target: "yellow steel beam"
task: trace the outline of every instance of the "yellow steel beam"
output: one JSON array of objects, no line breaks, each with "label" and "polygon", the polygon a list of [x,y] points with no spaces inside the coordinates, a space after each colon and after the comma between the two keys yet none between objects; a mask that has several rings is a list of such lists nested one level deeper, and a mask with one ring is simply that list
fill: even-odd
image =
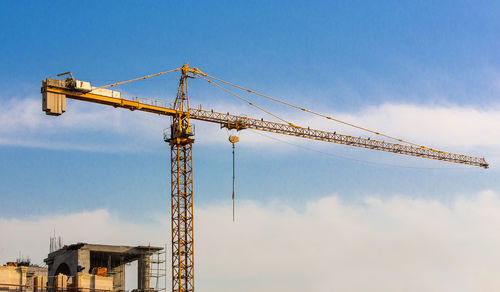
[{"label": "yellow steel beam", "polygon": [[69,98],[88,102],[101,104],[115,107],[126,108],[130,110],[138,110],[157,114],[164,115],[172,116],[176,114],[175,109],[158,106],[148,104],[137,101],[100,95],[91,92],[85,93],[79,92],[69,88],[63,88],[47,85],[42,88],[42,92],[44,91],[53,93],[62,94]]},{"label": "yellow steel beam", "polygon": [[79,100],[135,110],[170,116],[179,115],[188,117],[192,119],[216,123],[229,128],[234,128],[239,130],[247,128],[316,140],[364,148],[430,159],[439,160],[488,168],[488,164],[484,158],[452,153],[424,147],[404,145],[371,139],[368,139],[324,131],[257,119],[250,118],[204,110],[191,108],[185,112],[179,112],[172,108],[151,105],[132,100],[111,97],[95,94],[91,92],[85,93],[78,92],[73,89],[62,86],[50,86],[57,81],[61,84],[59,80],[46,79],[42,88],[42,92],[48,92],[62,94],[69,98]]}]

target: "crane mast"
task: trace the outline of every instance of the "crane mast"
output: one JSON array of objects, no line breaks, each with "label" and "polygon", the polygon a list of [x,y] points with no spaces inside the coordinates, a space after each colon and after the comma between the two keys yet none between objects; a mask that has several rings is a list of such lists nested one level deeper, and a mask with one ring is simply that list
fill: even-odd
[{"label": "crane mast", "polygon": [[172,292],[190,292],[194,291],[194,263],[193,208],[193,178],[192,149],[194,141],[193,137],[194,133],[189,121],[189,106],[187,81],[189,77],[185,65],[182,71],[176,98],[174,103],[174,107],[176,114],[172,116],[171,131],[170,136],[164,140],[170,144],[171,152],[171,226],[172,236],[171,240],[172,246]]},{"label": "crane mast", "polygon": [[484,158],[446,152],[422,146],[406,145],[346,135],[334,132],[324,131],[287,124],[246,117],[189,107],[188,84],[188,79],[193,77],[188,74],[204,76],[209,76],[194,68],[190,68],[188,63],[181,68],[140,78],[131,81],[143,79],[174,71],[182,71],[175,101],[173,107],[160,106],[137,100],[124,99],[119,92],[91,86],[89,82],[75,80],[70,72],[64,73],[71,77],[65,80],[53,79],[48,78],[42,82],[42,101],[43,109],[47,115],[60,115],[66,111],[66,98],[132,110],[137,110],[171,117],[171,125],[169,133],[164,137],[165,142],[169,143],[171,150],[171,200],[172,292],[194,292],[194,266],[193,181],[193,164],[192,151],[194,140],[194,125],[190,124],[190,119],[216,123],[225,128],[238,130],[251,129],[340,144],[425,158],[488,168],[488,164]]}]

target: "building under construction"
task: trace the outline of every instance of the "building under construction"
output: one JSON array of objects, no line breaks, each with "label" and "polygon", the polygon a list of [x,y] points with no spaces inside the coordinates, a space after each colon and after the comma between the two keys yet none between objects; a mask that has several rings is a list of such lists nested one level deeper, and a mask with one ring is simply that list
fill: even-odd
[{"label": "building under construction", "polygon": [[63,291],[117,291],[125,291],[125,265],[137,261],[137,288],[132,291],[147,291],[156,292],[165,289],[159,285],[160,278],[165,276],[163,265],[164,263],[164,247],[144,246],[124,246],[78,243],[65,246],[48,254],[44,261],[48,267],[41,267],[30,265],[23,265],[13,262],[0,267],[0,291],[54,292]]},{"label": "building under construction", "polygon": [[46,287],[47,273],[47,268],[35,265],[31,265],[28,261],[18,261],[14,262],[7,262],[4,266],[0,266],[0,291],[40,291],[40,289],[34,289],[34,287]]}]

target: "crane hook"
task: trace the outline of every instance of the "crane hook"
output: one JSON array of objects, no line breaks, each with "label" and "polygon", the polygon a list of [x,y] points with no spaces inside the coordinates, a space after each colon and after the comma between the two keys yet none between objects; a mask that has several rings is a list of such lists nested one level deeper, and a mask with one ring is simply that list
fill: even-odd
[{"label": "crane hook", "polygon": [[238,136],[231,136],[233,135],[229,136],[229,142],[233,143],[232,144],[232,151],[233,165],[232,163],[233,168],[232,187],[232,207],[233,223],[235,220],[235,144],[240,141]]}]

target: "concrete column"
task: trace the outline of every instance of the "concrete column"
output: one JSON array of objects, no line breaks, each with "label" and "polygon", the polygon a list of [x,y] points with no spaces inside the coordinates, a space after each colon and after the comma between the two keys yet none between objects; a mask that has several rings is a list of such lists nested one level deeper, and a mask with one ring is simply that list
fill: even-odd
[{"label": "concrete column", "polygon": [[[22,266],[17,268],[19,275],[19,285],[26,285],[27,283],[27,267]],[[26,287],[21,287],[23,286],[19,287],[19,291],[25,291],[27,290]]]},{"label": "concrete column", "polygon": [[[77,260],[74,266],[76,268],[78,267],[76,266],[81,266],[85,268],[83,271],[86,273],[89,273],[90,267],[90,251],[85,249],[79,249],[77,252]],[[73,275],[76,275],[77,272],[75,271],[71,271]]]},{"label": "concrete column", "polygon": [[113,291],[117,292],[120,291],[124,291],[125,289],[125,264],[121,264],[113,268],[111,273],[113,277]]},{"label": "concrete column", "polygon": [[151,288],[150,281],[151,258],[151,255],[141,255],[138,260],[138,289],[144,291],[144,290],[148,290]]}]

